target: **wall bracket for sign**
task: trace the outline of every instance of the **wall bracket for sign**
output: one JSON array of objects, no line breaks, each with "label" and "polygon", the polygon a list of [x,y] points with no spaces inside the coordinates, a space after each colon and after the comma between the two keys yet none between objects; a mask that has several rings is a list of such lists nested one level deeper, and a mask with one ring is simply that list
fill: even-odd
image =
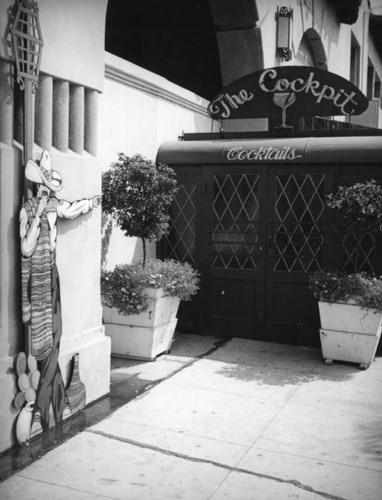
[{"label": "wall bracket for sign", "polygon": [[337,116],[342,115],[349,116],[362,114],[368,108],[368,99],[356,86],[349,81],[333,73],[312,67],[294,66],[283,66],[265,69],[245,76],[233,82],[221,90],[208,105],[208,113],[214,119],[231,119],[268,118],[270,123],[270,129],[286,129],[291,128],[300,116]]}]

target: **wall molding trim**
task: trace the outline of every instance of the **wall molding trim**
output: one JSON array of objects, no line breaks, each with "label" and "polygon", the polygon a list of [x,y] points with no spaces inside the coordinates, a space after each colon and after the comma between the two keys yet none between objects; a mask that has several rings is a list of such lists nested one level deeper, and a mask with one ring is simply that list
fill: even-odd
[{"label": "wall molding trim", "polygon": [[112,62],[105,62],[105,78],[139,90],[153,96],[175,104],[205,116],[209,116],[207,112],[208,101],[201,97],[168,81],[168,80],[138,66],[106,53],[106,59],[110,59]]}]

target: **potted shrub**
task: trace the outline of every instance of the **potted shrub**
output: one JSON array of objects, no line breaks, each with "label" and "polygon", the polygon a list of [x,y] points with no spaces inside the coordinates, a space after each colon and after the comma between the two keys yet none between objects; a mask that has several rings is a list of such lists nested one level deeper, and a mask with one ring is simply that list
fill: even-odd
[{"label": "potted shrub", "polygon": [[318,271],[310,277],[310,287],[314,295],[318,299],[321,324],[320,336],[323,357],[326,363],[330,364],[335,360],[347,361],[358,363],[361,369],[366,369],[374,358],[381,334],[382,308],[382,278],[364,273],[359,270],[360,247],[362,243],[362,236],[368,233],[380,232],[382,228],[382,188],[373,180],[363,183],[357,183],[349,187],[341,186],[333,193],[328,196],[326,202],[327,207],[333,211],[335,229],[344,235],[354,235],[356,242],[354,253],[354,269],[349,274],[338,271]]},{"label": "potted shrub", "polygon": [[113,163],[110,170],[103,173],[102,180],[103,198],[103,211],[112,217],[127,237],[137,237],[141,239],[143,248],[143,262],[117,265],[113,271],[101,271],[101,286],[106,334],[111,337],[112,354],[140,359],[153,360],[160,354],[170,349],[177,321],[176,316],[180,300],[188,300],[198,291],[199,274],[187,263],[182,263],[172,260],[146,259],[146,240],[158,241],[168,232],[168,208],[176,194],[176,183],[174,171],[166,165],[158,165],[138,154],[129,157],[121,153],[117,162]]}]

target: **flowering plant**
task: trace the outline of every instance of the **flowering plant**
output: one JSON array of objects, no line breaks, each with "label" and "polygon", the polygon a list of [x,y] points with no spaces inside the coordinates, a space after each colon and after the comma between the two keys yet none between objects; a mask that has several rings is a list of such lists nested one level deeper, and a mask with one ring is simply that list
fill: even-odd
[{"label": "flowering plant", "polygon": [[169,295],[178,297],[181,300],[188,301],[199,290],[199,276],[189,263],[182,263],[172,260],[149,259],[143,268],[141,263],[117,265],[113,271],[103,271],[101,275],[101,287],[104,304],[109,307],[113,307],[117,308],[119,313],[126,315],[136,314],[146,311],[150,303],[144,293],[144,289],[148,287],[161,288]]},{"label": "flowering plant", "polygon": [[350,303],[365,308],[374,309],[379,312],[382,312],[382,277],[372,277],[368,276],[364,273],[354,273],[348,274],[331,271],[316,271],[310,278],[310,287],[315,298],[321,301],[327,302]]},{"label": "flowering plant", "polygon": [[120,264],[115,267],[113,271],[102,271],[101,276],[101,291],[103,304],[109,307],[116,308],[122,314],[137,314],[145,311],[148,307],[148,301],[142,294],[145,284],[145,280],[143,279],[144,271],[141,264],[128,265]]}]

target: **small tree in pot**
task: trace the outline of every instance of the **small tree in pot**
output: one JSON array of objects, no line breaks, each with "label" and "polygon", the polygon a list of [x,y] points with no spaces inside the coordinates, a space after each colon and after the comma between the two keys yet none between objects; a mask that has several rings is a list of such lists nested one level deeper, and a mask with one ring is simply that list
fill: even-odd
[{"label": "small tree in pot", "polygon": [[360,363],[360,368],[366,369],[374,357],[381,334],[382,322],[382,278],[374,275],[368,275],[360,270],[360,262],[362,239],[366,234],[382,232],[382,187],[372,180],[364,183],[357,183],[351,186],[339,186],[336,191],[328,196],[326,202],[327,207],[333,212],[336,231],[344,237],[351,236],[355,239],[355,247],[352,260],[353,266],[352,272],[344,272],[335,270],[325,271],[318,271],[310,277],[310,287],[314,295],[318,299],[321,321],[321,328],[320,333],[323,356],[327,364],[331,364],[334,359]]},{"label": "small tree in pot", "polygon": [[176,315],[180,300],[189,300],[198,290],[198,273],[187,263],[182,263],[171,260],[162,261],[157,259],[146,261],[146,240],[158,241],[167,233],[169,225],[168,209],[176,194],[177,189],[174,170],[163,164],[158,165],[139,154],[129,157],[120,152],[118,161],[112,164],[111,169],[102,175],[103,211],[112,217],[126,236],[140,238],[143,246],[143,263],[117,265],[113,271],[102,271],[101,286],[103,297],[106,332],[112,339],[112,353],[129,357],[153,360],[160,353],[168,350],[171,344],[176,324]]},{"label": "small tree in pot", "polygon": [[129,157],[123,153],[119,153],[119,160],[111,165],[111,169],[102,174],[102,208],[105,213],[110,215],[127,237],[136,237],[141,239],[143,247],[143,267],[146,261],[146,240],[159,241],[167,233],[169,216],[167,211],[177,191],[174,171],[166,165],[162,164],[155,165],[155,163],[139,154]]}]

